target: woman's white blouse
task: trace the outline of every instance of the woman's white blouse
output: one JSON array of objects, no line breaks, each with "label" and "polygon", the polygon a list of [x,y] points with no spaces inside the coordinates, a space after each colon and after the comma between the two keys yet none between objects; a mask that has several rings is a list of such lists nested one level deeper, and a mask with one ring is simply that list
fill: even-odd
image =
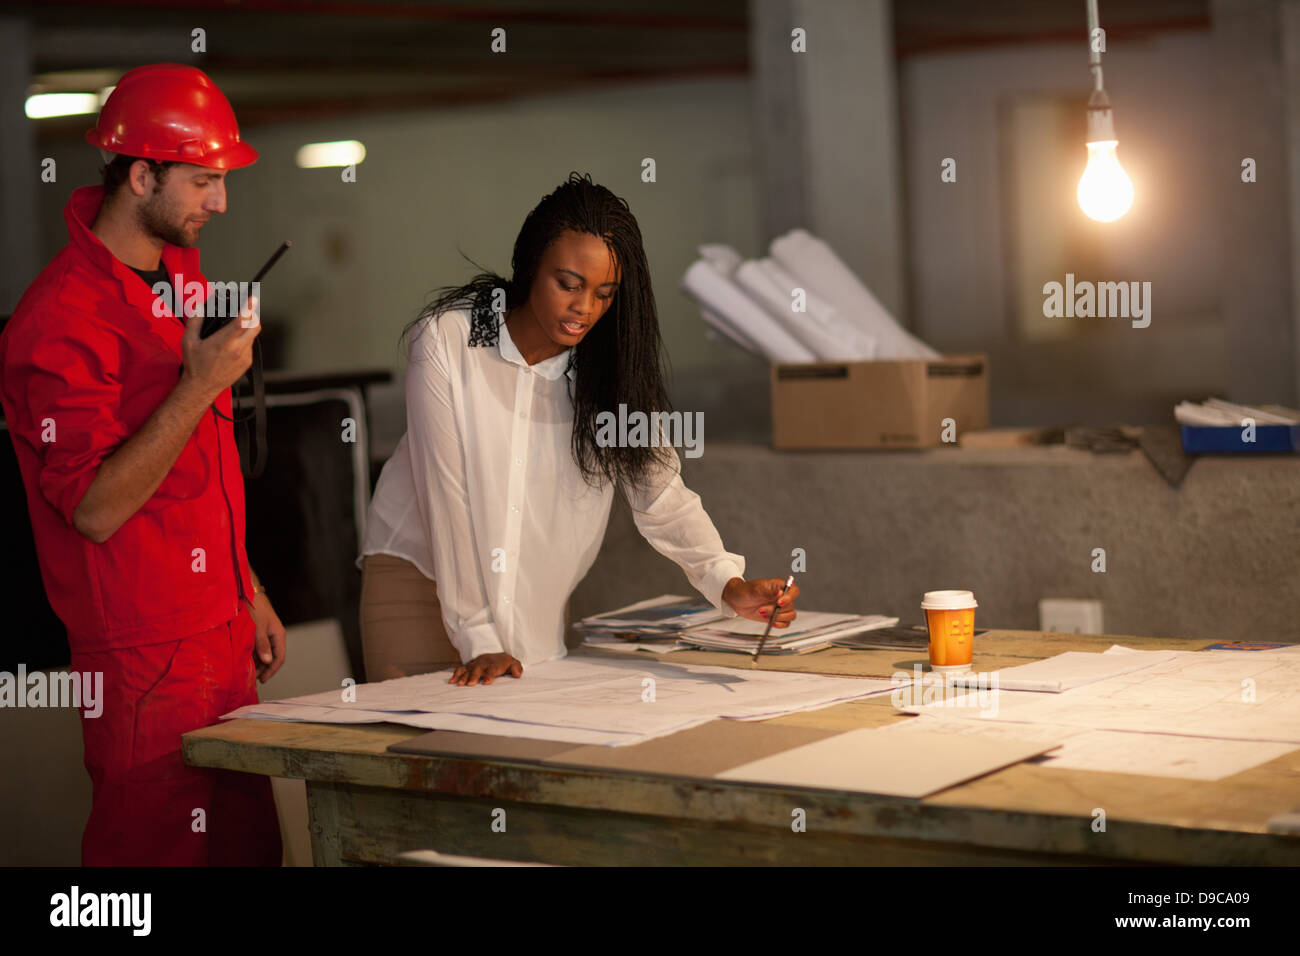
[{"label": "woman's white blouse", "polygon": [[[569,597],[592,565],[601,546],[615,492],[608,480],[599,491],[585,483],[571,452],[573,409],[567,388],[568,351],[529,366],[502,324],[496,346],[469,347],[469,314],[453,308],[434,320],[425,319],[412,330],[406,377],[407,430],[381,474],[369,509],[362,555],[383,553],[406,558],[435,583],[448,636],[464,662],[486,653],[508,652],[526,665],[565,655],[563,610]],[[679,564],[694,587],[721,612],[736,616],[720,597],[728,580],[744,574],[745,558],[726,551],[697,494],[683,486],[676,450],[668,449],[672,459],[641,489],[622,486],[639,531],[657,551]]]}]

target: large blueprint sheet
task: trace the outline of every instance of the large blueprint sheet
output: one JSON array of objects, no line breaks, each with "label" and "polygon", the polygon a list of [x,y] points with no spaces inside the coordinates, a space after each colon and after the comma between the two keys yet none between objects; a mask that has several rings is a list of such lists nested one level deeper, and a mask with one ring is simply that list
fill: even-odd
[{"label": "large blueprint sheet", "polygon": [[857,679],[751,669],[684,665],[652,660],[592,660],[568,657],[526,667],[523,678],[499,677],[490,685],[463,687],[447,683],[451,670],[353,687],[355,700],[347,700],[343,689],[282,701],[247,706],[226,715],[226,719],[241,717],[347,723],[387,721],[421,727],[611,745],[636,743],[720,718],[755,720],[828,706],[835,703],[891,691],[896,686],[887,680]]}]

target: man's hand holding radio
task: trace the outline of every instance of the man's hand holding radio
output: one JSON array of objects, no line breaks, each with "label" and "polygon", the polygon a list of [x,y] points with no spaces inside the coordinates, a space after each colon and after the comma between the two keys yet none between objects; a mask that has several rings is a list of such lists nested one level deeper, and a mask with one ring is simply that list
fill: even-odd
[{"label": "man's hand holding radio", "polygon": [[206,396],[208,404],[243,376],[252,364],[253,343],[260,331],[260,302],[256,296],[250,296],[237,321],[232,321],[206,338],[199,337],[204,320],[202,315],[189,316],[186,320],[182,345],[183,363],[181,381],[186,387]]},{"label": "man's hand holding radio", "polygon": [[212,403],[247,371],[252,362],[252,347],[260,329],[257,297],[250,297],[237,322],[233,321],[204,340],[200,336],[203,316],[187,317],[182,344],[183,364],[179,381],[142,427],[102,462],[92,482],[73,513],[73,524],[82,534],[98,544],[105,541],[154,494]]}]

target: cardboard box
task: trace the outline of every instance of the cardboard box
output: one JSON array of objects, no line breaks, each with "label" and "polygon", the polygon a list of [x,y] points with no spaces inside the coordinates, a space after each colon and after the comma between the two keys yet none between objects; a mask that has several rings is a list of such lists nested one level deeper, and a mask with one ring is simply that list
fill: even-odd
[{"label": "cardboard box", "polygon": [[989,368],[986,354],[959,354],[931,360],[915,360],[773,364],[771,370],[773,445],[778,450],[811,449],[915,449],[942,445],[943,419],[954,419],[956,434],[989,426]]}]

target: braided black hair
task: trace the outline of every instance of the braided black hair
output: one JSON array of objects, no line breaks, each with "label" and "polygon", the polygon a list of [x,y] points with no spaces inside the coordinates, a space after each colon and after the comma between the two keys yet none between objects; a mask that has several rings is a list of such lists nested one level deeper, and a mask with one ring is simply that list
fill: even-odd
[{"label": "braided black hair", "polygon": [[630,412],[672,412],[664,384],[666,368],[654,299],[640,229],[626,201],[576,171],[528,213],[515,242],[512,259],[513,277],[509,280],[468,260],[482,271],[464,285],[439,288],[437,296],[403,332],[403,338],[422,321],[456,307],[468,307],[471,317],[470,346],[496,346],[504,315],[492,307],[495,290],[504,289],[506,311],[526,303],[540,264],[548,247],[567,230],[602,238],[621,271],[620,283],[605,314],[569,352],[569,395],[574,405],[573,456],[587,484],[599,487],[606,481],[640,486],[657,465],[673,453],[664,447],[601,446],[597,441],[597,416],[604,410],[617,415],[620,403]]}]

